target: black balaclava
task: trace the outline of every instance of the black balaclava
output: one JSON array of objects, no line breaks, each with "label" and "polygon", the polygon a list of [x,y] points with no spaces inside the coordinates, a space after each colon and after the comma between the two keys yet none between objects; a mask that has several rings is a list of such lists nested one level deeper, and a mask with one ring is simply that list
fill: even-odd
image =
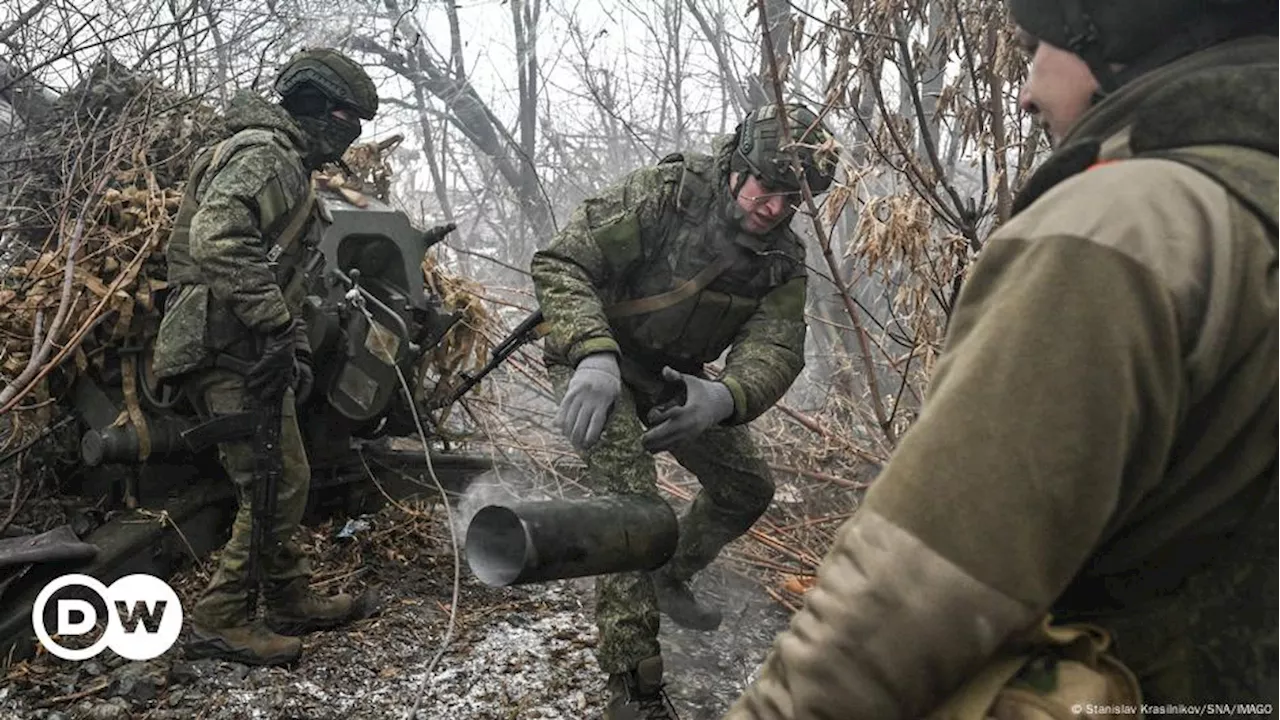
[{"label": "black balaclava", "polygon": [[360,136],[361,128],[359,122],[347,121],[334,116],[332,111],[338,107],[331,99],[311,86],[303,86],[282,99],[281,104],[290,114],[306,136],[308,146],[305,161],[310,169],[318,169],[327,163],[339,161],[346,150]]}]

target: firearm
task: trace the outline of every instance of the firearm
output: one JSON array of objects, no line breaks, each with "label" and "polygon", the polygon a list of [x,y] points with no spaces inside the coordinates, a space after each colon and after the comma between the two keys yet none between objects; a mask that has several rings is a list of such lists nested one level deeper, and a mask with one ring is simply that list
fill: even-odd
[{"label": "firearm", "polygon": [[543,334],[540,326],[544,319],[542,311],[538,309],[528,316],[506,337],[492,350],[490,361],[474,375],[464,372],[459,375],[463,378],[463,383],[451,393],[449,397],[436,407],[442,407],[450,405],[457,401],[480,382],[486,376],[498,367],[511,355],[522,346],[539,338]]},{"label": "firearm", "polygon": [[[276,511],[278,488],[283,476],[282,433],[282,414],[283,392],[266,397],[253,396],[246,391],[247,409],[253,415],[253,467],[251,497],[251,514],[252,522],[249,553],[246,567],[248,606],[251,620],[257,616],[259,591],[264,581],[263,563],[265,554],[273,549],[271,536],[273,521]],[[248,379],[251,364],[225,355],[218,357],[217,366],[235,370]]]}]

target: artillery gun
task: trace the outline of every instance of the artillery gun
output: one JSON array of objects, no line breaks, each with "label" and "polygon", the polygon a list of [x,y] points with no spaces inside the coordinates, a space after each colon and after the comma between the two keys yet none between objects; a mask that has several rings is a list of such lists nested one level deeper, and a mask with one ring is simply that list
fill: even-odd
[{"label": "artillery gun", "polygon": [[[338,192],[317,192],[327,222],[320,241],[323,262],[306,270],[322,275],[325,294],[308,296],[303,309],[313,351],[316,385],[298,414],[312,470],[309,519],[342,512],[354,515],[375,508],[386,494],[401,498],[432,488],[428,470],[447,488],[459,491],[469,479],[491,468],[488,458],[442,453],[425,454],[415,439],[412,450],[394,450],[388,439],[417,433],[416,382],[424,355],[436,348],[459,317],[446,311],[424,282],[422,263],[426,250],[454,229],[451,224],[420,232],[404,214],[370,197],[355,205]],[[235,507],[233,491],[217,459],[216,443],[247,436],[254,424],[239,415],[202,423],[182,391],[156,381],[150,372],[150,342],[134,347],[104,348],[103,361],[79,373],[69,392],[76,422],[83,428],[79,446],[80,467],[62,480],[64,493],[106,500],[105,505],[76,511],[73,533],[64,528],[37,538],[0,538],[0,656],[20,657],[32,649],[31,607],[40,589],[53,577],[70,572],[89,574],[107,584],[124,575],[143,572],[166,578],[193,554],[202,557],[225,541]],[[368,480],[372,471],[380,489]]]}]

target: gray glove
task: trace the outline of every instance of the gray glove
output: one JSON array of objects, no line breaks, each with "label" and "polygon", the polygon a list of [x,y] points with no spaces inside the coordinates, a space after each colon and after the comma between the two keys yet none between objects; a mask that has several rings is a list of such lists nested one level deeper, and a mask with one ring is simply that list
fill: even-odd
[{"label": "gray glove", "polygon": [[731,416],[734,411],[734,401],[731,391],[724,383],[704,379],[677,371],[670,367],[663,367],[663,379],[669,383],[684,382],[687,397],[683,404],[656,408],[650,411],[647,420],[652,427],[642,437],[643,446],[651,453],[662,451],[697,437],[706,430]]},{"label": "gray glove", "polygon": [[579,362],[558,411],[556,423],[578,450],[588,449],[598,441],[613,405],[621,389],[621,379],[616,355],[610,351],[588,355]]}]

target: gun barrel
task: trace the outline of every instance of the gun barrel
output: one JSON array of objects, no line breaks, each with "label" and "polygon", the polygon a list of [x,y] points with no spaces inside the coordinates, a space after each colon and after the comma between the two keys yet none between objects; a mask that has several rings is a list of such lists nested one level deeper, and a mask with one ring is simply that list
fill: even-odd
[{"label": "gun barrel", "polygon": [[485,584],[497,587],[595,575],[654,570],[666,563],[675,551],[678,538],[678,522],[672,510],[661,498],[632,495],[578,500],[558,500],[485,506],[471,519],[465,541],[467,559],[473,574]]}]

